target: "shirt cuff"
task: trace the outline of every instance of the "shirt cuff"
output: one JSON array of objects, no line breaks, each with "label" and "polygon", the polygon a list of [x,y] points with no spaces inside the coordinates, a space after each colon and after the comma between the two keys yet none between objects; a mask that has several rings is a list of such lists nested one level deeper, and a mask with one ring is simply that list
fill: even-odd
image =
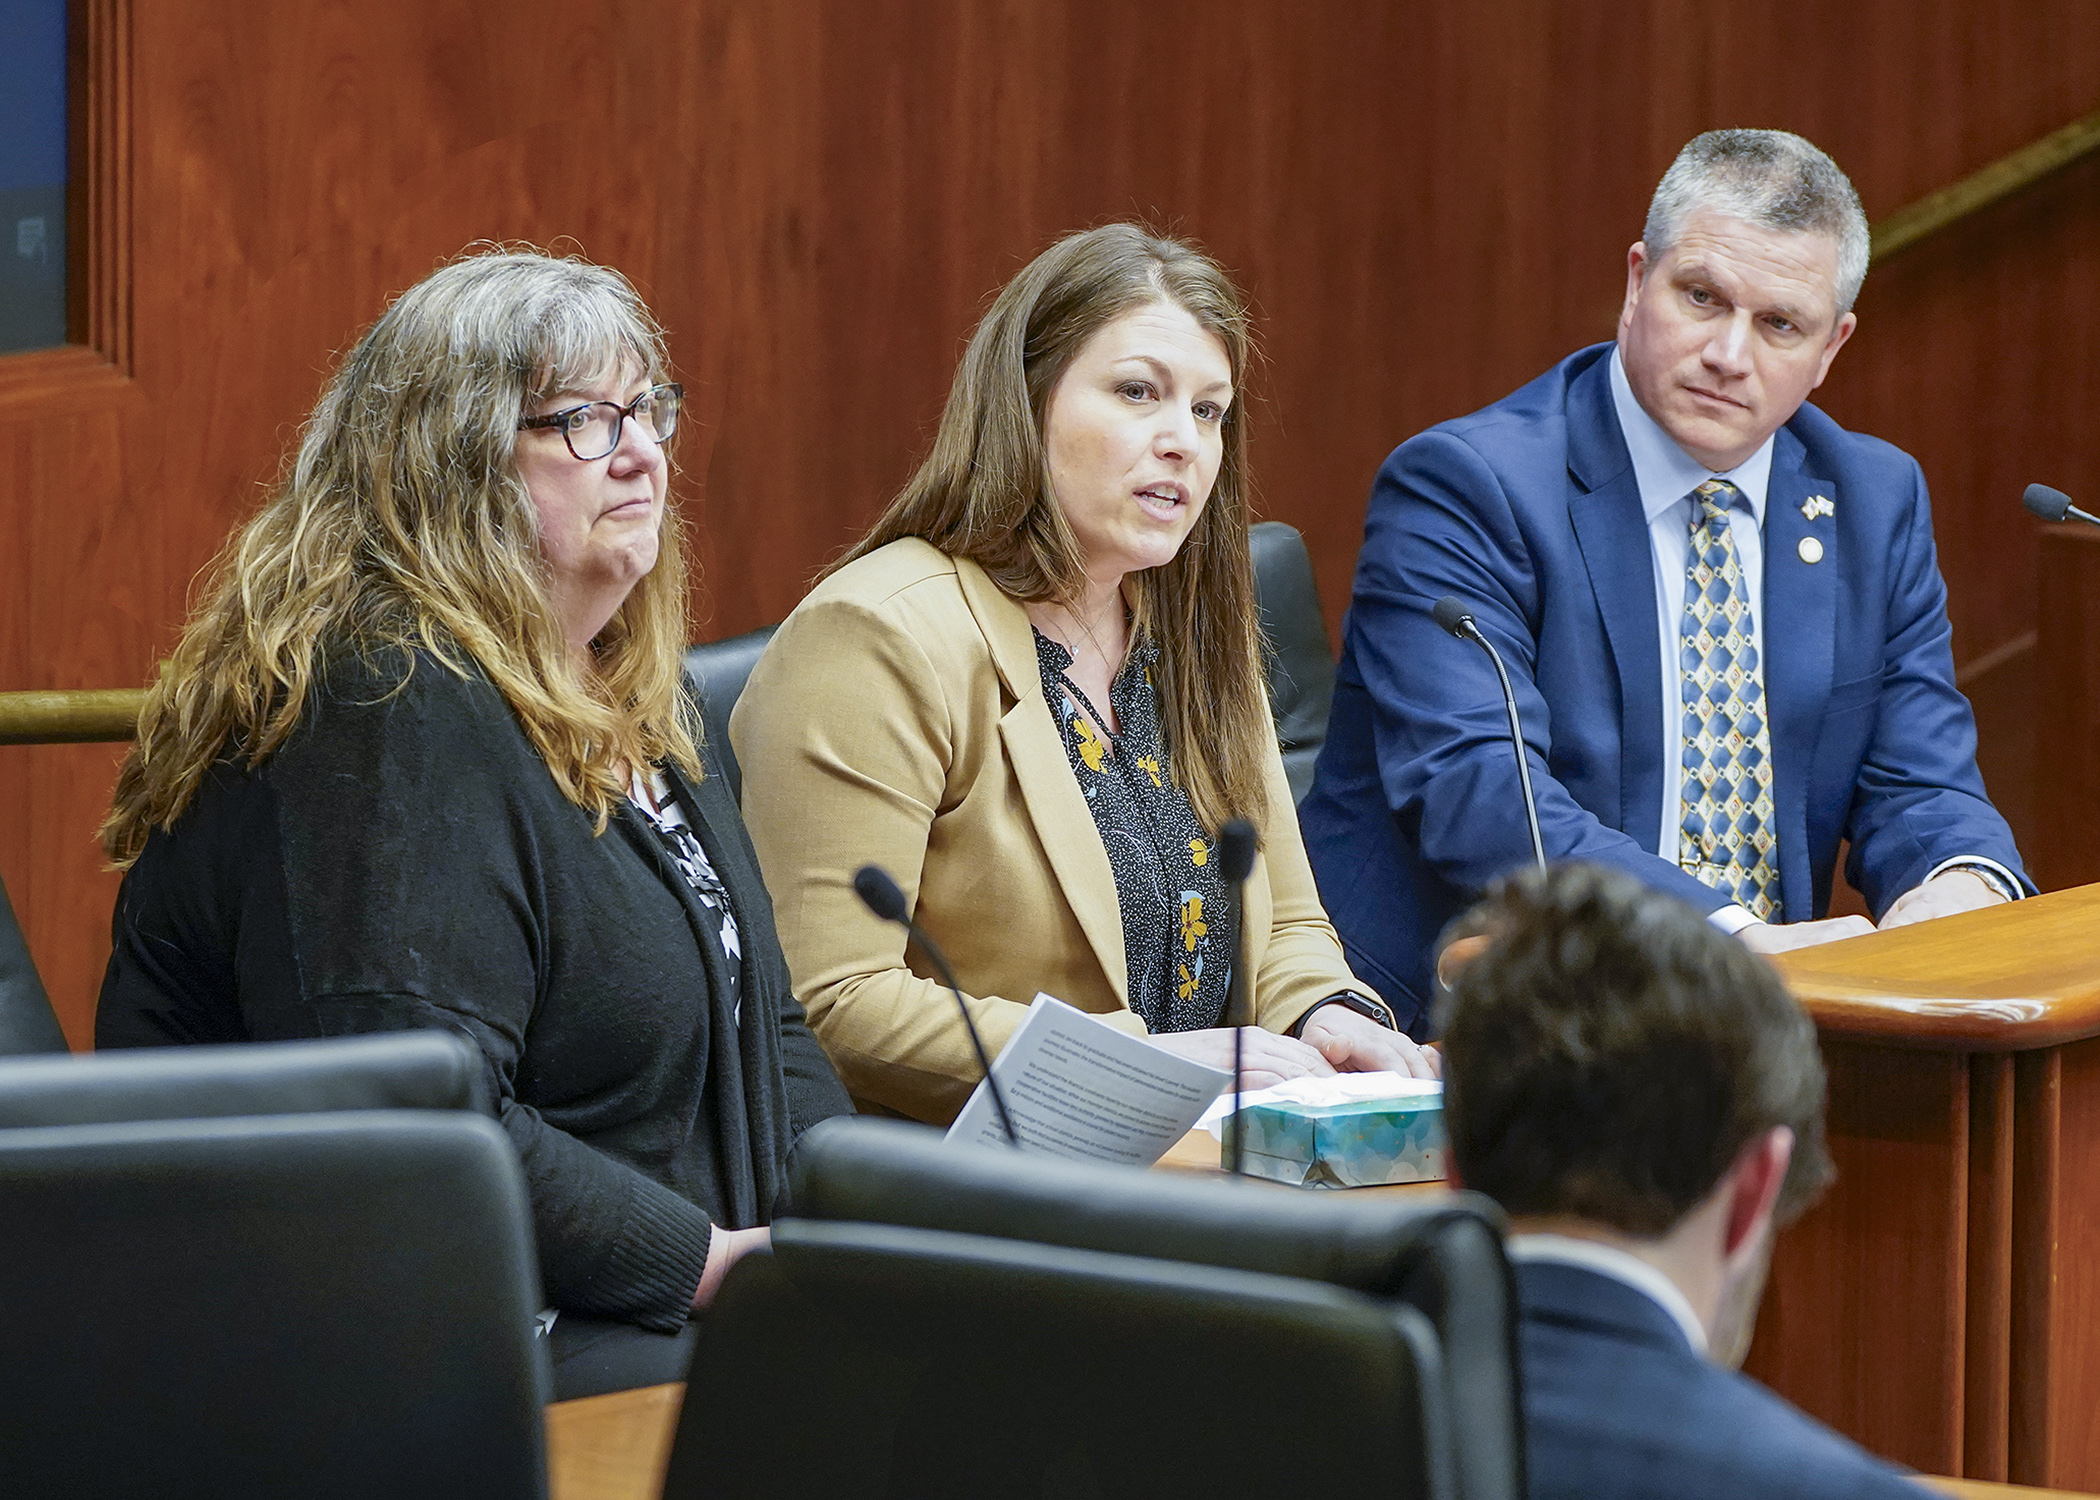
[{"label": "shirt cuff", "polygon": [[1760,920],[1746,908],[1738,904],[1729,904],[1707,914],[1707,920],[1726,934],[1734,935],[1751,925],[1759,925]]},{"label": "shirt cuff", "polygon": [[1964,866],[1972,866],[1994,873],[2003,883],[2003,892],[2011,892],[2010,899],[2016,901],[2024,899],[2025,891],[2021,879],[1999,862],[1981,855],[1961,855],[1942,861],[1928,872],[1925,881],[1929,881],[1943,873]]}]

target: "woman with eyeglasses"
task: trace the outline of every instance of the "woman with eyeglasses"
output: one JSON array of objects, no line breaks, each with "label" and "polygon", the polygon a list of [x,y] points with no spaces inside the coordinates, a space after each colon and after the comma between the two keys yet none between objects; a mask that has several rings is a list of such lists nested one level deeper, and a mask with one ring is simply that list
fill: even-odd
[{"label": "woman with eyeglasses", "polygon": [[1229,1070],[1236,1054],[1225,1006],[1241,939],[1217,854],[1219,829],[1234,816],[1254,822],[1263,844],[1244,905],[1255,1027],[1242,1038],[1247,1086],[1350,1069],[1434,1074],[1436,1059],[1395,1029],[1385,1004],[1353,975],[1312,883],[1265,695],[1250,559],[1244,393],[1251,337],[1241,299],[1224,270],[1196,249],[1125,223],[1064,237],[1008,282],[978,326],[958,368],[930,455],[864,537],[779,628],[750,679],[732,721],[747,817],[778,907],[797,992],[850,1091],[868,1105],[939,1123],[957,1115],[980,1072],[950,995],[900,929],[862,910],[848,881],[861,862],[885,865],[911,899],[916,922],[946,949],[990,1049],[1005,1044],[1039,989],[1180,1054]]},{"label": "woman with eyeglasses", "polygon": [[739,1255],[764,1242],[791,1145],[812,1123],[851,1107],[792,994],[755,857],[682,681],[686,588],[666,450],[680,412],[659,327],[622,276],[579,261],[500,252],[456,261],[402,295],[345,358],[307,424],[295,459],[261,512],[235,533],[174,655],[149,693],[102,838],[125,871],[97,1021],[98,1047],[284,1039],[432,1027],[466,1036],[485,1058],[487,1095],[523,1161],[549,1302],[558,1395],[683,1378],[683,1326]]}]

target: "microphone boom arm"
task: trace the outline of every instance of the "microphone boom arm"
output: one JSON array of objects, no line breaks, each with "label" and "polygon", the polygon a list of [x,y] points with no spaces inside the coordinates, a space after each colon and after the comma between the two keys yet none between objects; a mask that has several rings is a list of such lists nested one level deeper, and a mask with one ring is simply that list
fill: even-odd
[{"label": "microphone boom arm", "polygon": [[1469,616],[1465,622],[1466,636],[1486,651],[1499,678],[1510,726],[1510,733],[1535,860],[1540,873],[1545,873],[1547,866],[1522,729],[1511,681],[1499,653]]},{"label": "microphone boom arm", "polygon": [[1457,597],[1447,595],[1436,601],[1431,613],[1436,624],[1447,633],[1474,643],[1486,652],[1497,674],[1508,718],[1510,738],[1516,761],[1529,835],[1538,869],[1542,874],[1548,869],[1518,708],[1511,680],[1499,653]]}]

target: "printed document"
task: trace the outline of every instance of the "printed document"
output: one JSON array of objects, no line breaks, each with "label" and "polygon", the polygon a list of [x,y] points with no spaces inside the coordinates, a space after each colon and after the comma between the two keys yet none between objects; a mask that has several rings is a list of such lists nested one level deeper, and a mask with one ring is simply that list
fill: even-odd
[{"label": "printed document", "polygon": [[[1231,1072],[1198,1064],[1115,1028],[1048,995],[1038,994],[1025,1021],[995,1060],[993,1070],[1024,1151],[1148,1167],[1187,1133],[1196,1119],[1231,1083]],[[948,1140],[1003,1146],[1006,1141],[988,1087],[981,1082],[948,1132]]]}]

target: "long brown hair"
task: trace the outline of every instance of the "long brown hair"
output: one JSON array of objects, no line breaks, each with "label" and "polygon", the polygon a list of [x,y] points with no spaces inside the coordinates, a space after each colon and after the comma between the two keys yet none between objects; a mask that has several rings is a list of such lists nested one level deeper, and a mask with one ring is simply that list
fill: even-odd
[{"label": "long brown hair", "polygon": [[669,758],[697,777],[696,727],[680,690],[686,592],[679,520],[667,505],[657,561],[593,643],[595,672],[578,671],[550,605],[534,507],[513,463],[518,421],[531,403],[627,367],[659,380],[668,366],[660,328],[622,275],[579,260],[505,250],[461,258],[399,296],[342,362],[305,426],[297,453],[260,512],[234,533],[212,570],[178,647],[149,692],[102,831],[103,849],[120,868],[136,860],[152,828],[168,828],[190,803],[211,763],[230,752],[252,769],[280,747],[296,726],[328,652],[421,648],[464,676],[470,657],[501,692],[565,795],[604,822],[624,789],[617,768]]},{"label": "long brown hair", "polygon": [[1222,459],[1208,503],[1172,562],[1134,574],[1136,629],[1155,638],[1165,734],[1175,774],[1201,821],[1213,829],[1237,815],[1262,823],[1268,810],[1263,765],[1274,735],[1262,673],[1264,646],[1254,597],[1248,535],[1249,501],[1244,385],[1253,345],[1244,302],[1225,270],[1200,250],[1133,224],[1116,223],[1064,237],[1041,253],[1003,288],[977,327],[961,360],[929,455],[843,564],[903,537],[920,537],[951,556],[971,558],[1011,597],[1024,602],[1076,603],[1085,585],[1085,558],[1053,494],[1042,433],[1050,397],[1078,351],[1101,327],[1127,311],[1159,301],[1178,305],[1221,342],[1228,358],[1235,395],[1222,421]]}]

